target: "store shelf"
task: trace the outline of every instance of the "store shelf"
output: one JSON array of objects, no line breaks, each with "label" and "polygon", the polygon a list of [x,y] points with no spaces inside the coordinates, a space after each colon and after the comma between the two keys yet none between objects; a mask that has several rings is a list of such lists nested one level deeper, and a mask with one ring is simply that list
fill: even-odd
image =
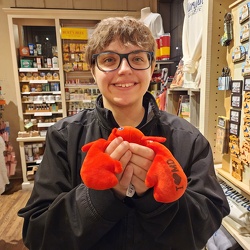
[{"label": "store shelf", "polygon": [[233,187],[237,192],[242,193],[243,191],[243,194],[246,198],[250,200],[250,185],[247,185],[236,179],[229,173],[222,169],[223,168],[220,168],[216,169],[218,177],[220,178],[229,185]]},{"label": "store shelf", "polygon": [[173,64],[176,62],[169,60],[158,60],[156,61],[155,72],[160,72],[161,68],[164,68],[161,66],[166,65],[167,68],[168,66]]},{"label": "store shelf", "polygon": [[44,142],[46,138],[47,137],[37,136],[35,137],[17,137],[16,141],[17,140],[19,142]]},{"label": "store shelf", "polygon": [[189,116],[187,120],[192,124],[199,129],[200,111],[200,89],[186,88],[175,88],[171,89],[171,88],[167,90],[166,100],[167,106],[167,112],[178,115],[177,114],[180,107],[180,97],[183,96],[188,95],[189,97],[189,108],[190,112]]},{"label": "store shelf", "polygon": [[72,102],[76,102],[87,103],[91,103],[94,101],[90,100],[81,100],[73,99],[71,100],[70,100],[65,101],[69,103]]},{"label": "store shelf", "polygon": [[[231,187],[240,194],[247,198],[246,199],[250,200],[250,193],[249,186],[236,179],[229,173],[222,169],[221,166],[217,166],[216,169],[217,177]],[[241,246],[243,249],[248,250],[250,246],[250,237],[239,234],[239,232],[233,227],[234,221],[228,216],[223,219],[222,224],[227,230]]]},{"label": "store shelf", "polygon": [[246,0],[238,0],[236,1],[230,5],[229,4],[229,8],[232,8],[238,5],[239,4],[244,2]]},{"label": "store shelf", "polygon": [[72,84],[68,85],[70,84],[65,84],[65,88],[73,88],[71,89],[78,88],[98,88],[98,86],[96,85],[91,84],[87,85],[88,84],[81,84],[83,85],[79,84]]},{"label": "store shelf", "polygon": [[160,65],[164,65],[176,63],[174,61],[168,60],[157,60],[156,62],[157,66],[159,64]]},{"label": "store shelf", "polygon": [[250,248],[250,237],[248,236],[243,236],[238,233],[237,230],[234,229],[230,224],[230,220],[228,217],[225,221],[225,218],[222,222],[222,224],[226,229],[234,238],[240,245],[244,250],[249,250]]},{"label": "store shelf", "polygon": [[27,112],[23,113],[23,115],[27,115],[42,116],[52,116],[54,114],[63,114],[63,111],[59,111],[51,112],[52,111],[45,112],[33,111],[35,112],[31,111],[33,112]]},{"label": "store shelf", "polygon": [[31,72],[46,71],[57,71],[60,69],[58,68],[19,68],[19,72]]}]

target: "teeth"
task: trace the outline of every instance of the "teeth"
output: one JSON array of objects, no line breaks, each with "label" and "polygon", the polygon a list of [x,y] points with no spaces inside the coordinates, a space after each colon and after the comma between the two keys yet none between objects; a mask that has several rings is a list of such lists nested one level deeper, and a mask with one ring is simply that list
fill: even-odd
[{"label": "teeth", "polygon": [[132,86],[135,84],[131,83],[126,83],[128,84],[116,84],[115,86],[119,87],[123,87],[123,88]]}]

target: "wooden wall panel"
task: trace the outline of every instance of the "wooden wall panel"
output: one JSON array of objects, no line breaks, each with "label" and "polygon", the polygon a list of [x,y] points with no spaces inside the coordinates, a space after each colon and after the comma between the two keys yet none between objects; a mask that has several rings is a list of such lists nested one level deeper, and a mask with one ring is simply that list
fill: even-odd
[{"label": "wooden wall panel", "polygon": [[107,1],[105,0],[101,0],[101,9],[104,10],[127,10],[127,0],[111,0]]},{"label": "wooden wall panel", "polygon": [[73,9],[84,9],[88,10],[86,9],[96,10],[100,10],[102,6],[101,2],[103,1],[99,0],[92,0],[88,1],[78,0],[73,0]]},{"label": "wooden wall panel", "polygon": [[28,8],[30,7],[35,8],[45,8],[45,5],[44,0],[36,1],[38,0],[16,0],[16,5],[12,7],[20,7],[25,8],[23,7]]},{"label": "wooden wall panel", "polygon": [[157,12],[157,0],[142,0],[138,1],[132,0],[92,0],[88,1],[80,0],[63,0],[65,1],[57,0],[17,0],[13,2],[11,7],[30,8],[46,8],[69,9],[84,9],[89,10],[87,9],[94,10],[127,10],[132,11],[139,10],[145,7],[150,7],[152,12]]},{"label": "wooden wall panel", "polygon": [[153,2],[155,1],[145,0],[137,1],[131,0],[127,0],[127,9],[130,10],[139,10],[146,7],[150,7],[152,12],[156,12],[156,10]]},{"label": "wooden wall panel", "polygon": [[220,39],[224,31],[224,14],[229,11],[229,4],[233,2],[233,0],[215,0],[210,2],[211,1],[204,2],[204,17],[202,43],[202,58],[201,65],[202,69],[201,76],[201,89],[200,96],[201,100],[200,113],[200,130],[209,141],[213,152],[215,163],[221,163],[222,159],[222,155],[216,149],[216,139],[217,117],[221,115],[226,116],[226,110],[224,105],[225,95],[224,91],[218,91],[218,78],[221,74],[221,71],[223,67],[227,66],[226,56],[227,52],[227,47],[220,45]]},{"label": "wooden wall panel", "polygon": [[46,8],[56,8],[65,9],[69,9],[73,8],[73,0],[68,0],[58,1],[44,0],[45,9]]}]

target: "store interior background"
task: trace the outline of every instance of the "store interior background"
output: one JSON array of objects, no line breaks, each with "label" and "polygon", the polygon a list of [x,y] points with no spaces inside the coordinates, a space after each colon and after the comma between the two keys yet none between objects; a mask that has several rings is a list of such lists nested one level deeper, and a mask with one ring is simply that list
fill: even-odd
[{"label": "store interior background", "polygon": [[[183,0],[142,0],[138,1],[130,0],[107,0],[109,1],[101,0],[84,1],[78,0],[69,0],[65,1],[57,0],[52,1],[48,0],[0,0],[0,35],[1,33],[0,46],[1,50],[0,57],[0,85],[2,88],[2,93],[6,102],[3,114],[4,121],[8,121],[10,125],[10,142],[13,146],[17,161],[16,174],[10,178],[22,178],[22,172],[18,142],[16,140],[19,129],[20,131],[16,99],[15,82],[14,84],[13,69],[11,55],[11,50],[9,40],[9,33],[7,17],[6,13],[4,13],[3,8],[23,8],[28,9],[32,8],[45,10],[43,9],[86,10],[107,10],[128,11],[128,16],[130,11],[138,11],[138,16],[140,16],[140,10],[146,7],[150,7],[151,11],[160,13],[162,17],[164,29],[165,32],[171,32],[174,46],[176,49],[171,50],[172,56],[171,54],[172,59],[175,57],[177,64],[181,57],[181,41],[183,20],[184,16],[183,9]],[[175,71],[176,63],[171,66],[171,72]],[[171,13],[178,13],[178,15],[174,15]],[[175,29],[172,33],[171,29]]]},{"label": "store interior background", "polygon": [[[3,115],[4,121],[8,121],[10,125],[10,141],[14,148],[17,162],[16,174],[9,179],[22,179],[22,169],[18,142],[16,141],[20,128],[17,103],[17,96],[13,71],[12,53],[11,48],[7,14],[2,8],[41,9],[42,16],[46,9],[53,10],[53,9],[65,11],[69,10],[116,11],[127,11],[128,15],[130,11],[138,12],[138,19],[140,15],[141,8],[150,7],[152,13],[158,13],[162,16],[164,31],[171,33],[171,46],[170,59],[175,63],[169,66],[170,75],[174,74],[176,67],[182,56],[182,33],[184,17],[183,6],[183,0],[90,0],[92,1],[78,0],[0,0],[0,84],[6,103]],[[221,74],[222,68],[227,65],[232,66],[231,53],[236,43],[234,40],[228,47],[220,45],[220,39],[223,34],[225,13],[231,11],[230,6],[244,1],[228,0],[211,0],[204,1],[205,11],[203,28],[204,28],[202,47],[202,79],[199,92],[200,100],[199,125],[199,129],[209,141],[213,151],[215,164],[222,164],[227,175],[223,180],[229,179],[229,183],[233,179],[234,188],[249,199],[249,176],[247,179],[248,183],[242,183],[230,177],[230,158],[229,154],[223,155],[217,151],[215,146],[216,136],[217,116],[225,116],[229,117],[230,97],[230,91],[218,91],[218,78]],[[244,246],[249,246],[249,238],[237,236],[237,240]],[[233,236],[236,232],[229,226],[226,227]],[[35,18],[34,14],[31,18]],[[224,176],[219,175],[220,178]]]},{"label": "store interior background", "polygon": [[[171,39],[170,60],[176,60],[174,64],[170,66],[170,75],[174,74],[177,65],[182,55],[182,32],[184,16],[183,5],[183,0],[142,0],[138,1],[130,0],[95,0],[91,1],[71,0],[64,1],[56,0],[52,1],[48,0],[0,0],[0,35],[1,33],[0,45],[1,50],[0,57],[0,82],[6,103],[3,115],[4,121],[8,121],[10,125],[10,142],[13,146],[16,156],[17,163],[16,174],[10,178],[22,178],[22,169],[18,142],[16,140],[20,128],[17,103],[17,94],[15,88],[15,79],[13,75],[13,64],[11,56],[11,49],[7,14],[3,8],[34,9],[41,9],[41,16],[48,9],[50,11],[54,9],[65,11],[69,10],[116,11],[132,12],[138,12],[138,19],[140,15],[141,8],[150,7],[152,13],[160,13],[162,17],[163,23],[164,31],[171,33]],[[233,43],[228,47],[222,47],[220,44],[220,38],[223,34],[224,20],[225,11],[229,11],[229,6],[235,0],[212,0],[205,3],[205,13],[203,23],[204,30],[202,44],[202,72],[200,90],[199,92],[200,104],[198,117],[200,130],[209,141],[213,151],[215,163],[225,162],[228,169],[229,155],[221,155],[215,148],[217,119],[219,115],[226,116],[227,112],[225,103],[230,101],[230,95],[222,91],[218,91],[217,84],[222,69],[227,63],[227,55],[233,47]]]}]

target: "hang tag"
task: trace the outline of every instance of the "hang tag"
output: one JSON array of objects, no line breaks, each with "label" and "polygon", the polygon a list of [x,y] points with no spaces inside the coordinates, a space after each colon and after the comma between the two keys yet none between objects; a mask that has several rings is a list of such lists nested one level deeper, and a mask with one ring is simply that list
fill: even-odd
[{"label": "hang tag", "polygon": [[130,183],[130,184],[126,192],[126,196],[130,197],[134,197],[133,196],[135,193],[135,189],[133,185],[133,184]]}]

